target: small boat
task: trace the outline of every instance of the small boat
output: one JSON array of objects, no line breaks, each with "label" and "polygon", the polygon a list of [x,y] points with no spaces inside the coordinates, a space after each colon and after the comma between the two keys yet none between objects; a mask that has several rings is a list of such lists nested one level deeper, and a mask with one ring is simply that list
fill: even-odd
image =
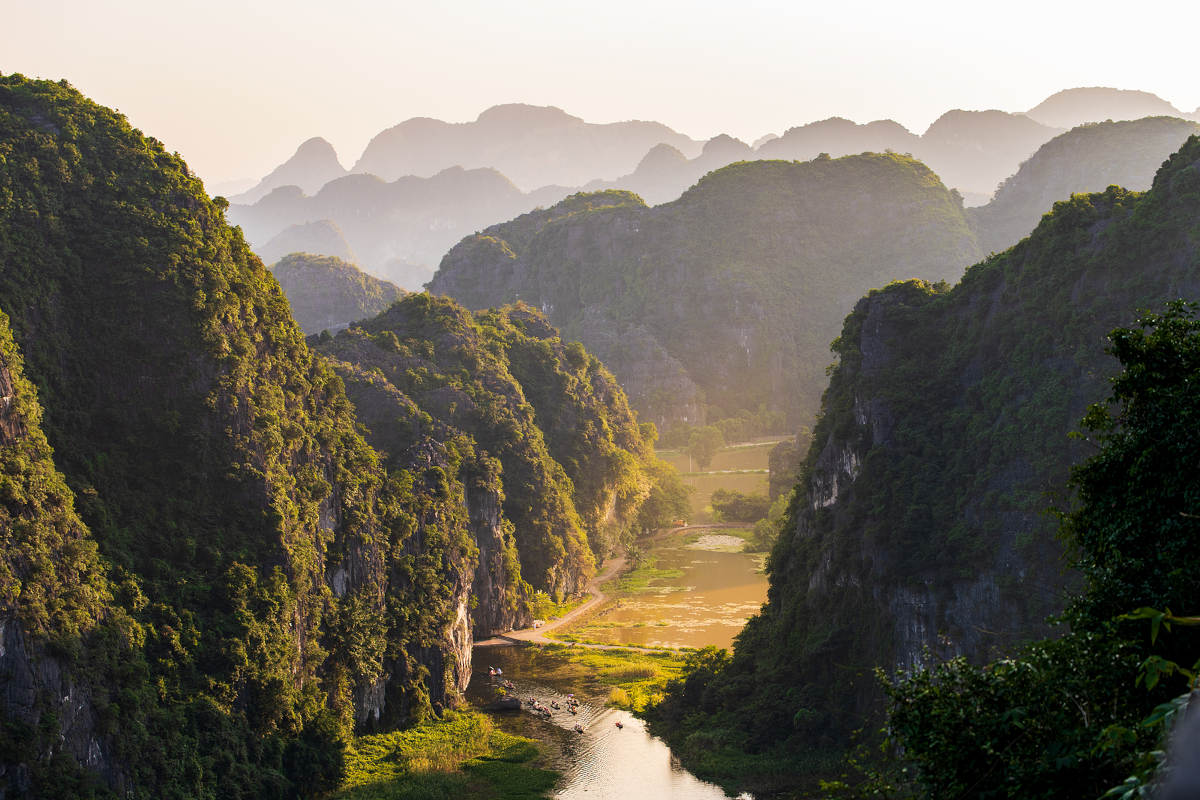
[{"label": "small boat", "polygon": [[615,727],[619,729],[623,729],[623,727],[624,727],[622,722],[618,720],[618,721],[615,722]]},{"label": "small boat", "polygon": [[550,705],[552,709],[558,710],[561,708],[560,704],[556,701],[551,701]]},{"label": "small boat", "polygon": [[576,725],[575,723],[573,730],[578,733],[583,734],[584,730],[583,726],[577,723]]}]

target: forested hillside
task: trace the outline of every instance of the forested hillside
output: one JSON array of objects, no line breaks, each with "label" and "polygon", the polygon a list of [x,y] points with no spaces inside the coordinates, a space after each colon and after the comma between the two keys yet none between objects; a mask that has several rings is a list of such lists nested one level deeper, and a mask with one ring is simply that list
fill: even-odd
[{"label": "forested hillside", "polygon": [[652,439],[645,440],[617,382],[597,360],[576,343],[565,345],[540,314],[520,307],[473,315],[450,299],[412,294],[380,315],[319,343],[342,376],[374,443],[386,453],[395,453],[411,431],[444,429],[473,443],[479,454],[499,462],[492,470],[502,499],[493,524],[514,540],[521,567],[505,594],[520,593],[518,573],[535,588],[559,597],[578,591],[593,572],[595,558],[604,558],[629,544],[640,505],[651,491],[650,467]]},{"label": "forested hillside", "polygon": [[334,257],[294,252],[271,265],[270,269],[286,295],[293,316],[305,333],[314,334],[327,329],[337,331],[352,322],[377,315],[404,294],[395,284],[375,278],[359,270],[355,265]]},{"label": "forested hillside", "polygon": [[1166,158],[1177,150],[1188,137],[1200,131],[1200,124],[1172,117],[1149,117],[1132,121],[1116,122],[1108,121],[1079,126],[1047,142],[998,188],[995,196],[987,205],[968,210],[983,252],[1001,252],[1029,234],[1054,203],[1077,193],[1102,192],[1111,184],[1138,191],[1148,190],[1156,172]]},{"label": "forested hillside", "polygon": [[616,191],[579,195],[466,238],[447,255],[429,288],[478,309],[521,300],[541,309],[566,338],[580,341],[607,364],[624,386],[635,409],[661,427],[766,408],[783,412],[794,422],[809,420],[816,411],[828,361],[827,345],[856,298],[869,289],[897,278],[956,279],[979,252],[962,208],[931,171],[911,158],[883,153],[801,163],[766,161],[735,164],[711,173],[675,202],[648,209],[635,195]]},{"label": "forested hillside", "polygon": [[[386,425],[361,410],[386,450],[383,458],[368,444],[341,378],[306,342],[280,286],[180,159],[66,85],[0,76],[0,305],[12,318],[0,320],[0,513],[5,545],[0,571],[4,720],[0,736],[5,791],[44,797],[278,798],[319,795],[339,782],[347,736],[417,721],[457,702],[470,674],[472,629],[493,632],[530,617],[520,560],[528,560],[533,585],[559,594],[579,587],[595,558],[625,543],[655,485],[649,444],[612,377],[578,345],[565,346],[535,313],[511,309],[475,320],[449,303],[418,296],[356,333],[413,354],[396,382],[469,433],[435,419],[392,389]],[[516,551],[513,521],[550,537],[543,551]],[[338,264],[324,264],[368,296],[380,288]],[[517,481],[525,462],[543,483]],[[471,416],[468,399],[489,413]]]},{"label": "forested hillside", "polygon": [[696,767],[717,771],[724,751],[764,758],[801,757],[820,770],[819,755],[844,749],[851,731],[880,717],[884,705],[871,669],[917,666],[931,654],[982,659],[1044,631],[1043,618],[1064,608],[1067,577],[1049,506],[1064,506],[1068,467],[1088,452],[1085,443],[1068,438],[1089,404],[1105,397],[1117,364],[1105,351],[1107,333],[1145,308],[1200,294],[1197,219],[1200,215],[1200,139],[1193,137],[1160,170],[1150,191],[1140,195],[1117,188],[1060,202],[1027,240],[971,268],[955,288],[905,281],[871,293],[859,302],[833,346],[838,360],[782,535],[770,558],[770,601],[739,637],[732,660],[697,673],[655,712],[655,723]]}]

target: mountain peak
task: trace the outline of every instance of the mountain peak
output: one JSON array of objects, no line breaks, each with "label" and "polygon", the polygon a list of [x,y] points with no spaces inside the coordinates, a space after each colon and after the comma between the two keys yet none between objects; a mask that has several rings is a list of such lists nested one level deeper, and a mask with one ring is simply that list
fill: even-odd
[{"label": "mountain peak", "polygon": [[1150,92],[1102,87],[1077,87],[1057,92],[1028,111],[1027,115],[1037,121],[1054,127],[1071,128],[1086,122],[1097,122],[1109,119],[1116,121],[1135,119],[1150,116],[1182,116],[1182,112],[1170,103]]}]

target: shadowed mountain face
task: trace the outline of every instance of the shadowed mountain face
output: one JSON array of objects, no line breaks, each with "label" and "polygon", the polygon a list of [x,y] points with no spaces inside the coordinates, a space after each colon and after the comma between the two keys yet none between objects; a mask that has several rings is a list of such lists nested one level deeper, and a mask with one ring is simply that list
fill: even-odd
[{"label": "shadowed mountain face", "polygon": [[760,161],[732,165],[711,173],[675,202],[649,209],[635,196],[617,191],[576,195],[545,211],[534,212],[466,238],[447,255],[429,288],[477,309],[522,300],[542,309],[567,338],[580,340],[607,363],[628,390],[632,406],[661,426],[766,407],[785,412],[794,422],[812,418],[825,380],[829,344],[845,312],[862,292],[903,275],[954,280],[978,252],[961,207],[930,170],[913,159],[895,155],[866,155],[801,163]]},{"label": "shadowed mountain face", "polygon": [[325,330],[338,331],[355,321],[377,316],[405,293],[389,282],[374,278],[360,271],[357,267],[338,258],[295,251],[272,265],[271,270],[287,297],[294,318],[306,334],[316,334]]},{"label": "shadowed mountain face", "polygon": [[[680,746],[684,761],[709,757],[726,742],[752,753],[793,754],[843,750],[856,727],[877,728],[884,704],[872,668],[903,669],[960,653],[978,661],[1044,632],[1046,614],[1061,612],[1070,578],[1063,574],[1051,505],[1061,506],[1069,466],[1089,448],[1069,438],[1087,406],[1108,396],[1118,363],[1105,353],[1107,332],[1174,298],[1200,296],[1200,138],[1192,137],[1159,170],[1149,191],[1141,195],[1116,188],[1059,202],[1025,241],[972,267],[953,289],[916,282],[897,283],[860,299],[834,345],[838,360],[822,402],[822,415],[784,526],[771,558],[769,602],[741,633],[731,662],[715,676],[692,681],[656,712],[657,731]],[[707,704],[706,715],[694,715],[698,702]]]},{"label": "shadowed mountain face", "polygon": [[330,220],[320,220],[287,227],[255,250],[264,263],[272,264],[290,253],[319,253],[348,262],[356,262],[357,258],[339,226]]},{"label": "shadowed mountain face", "polygon": [[1078,192],[1098,192],[1113,184],[1137,191],[1148,189],[1159,166],[1191,135],[1200,131],[1200,123],[1168,117],[1152,117],[1131,121],[1094,123],[1078,127],[1047,142],[1011,177],[1001,185],[992,201],[985,206],[969,209],[983,252],[1000,252],[1028,235],[1053,204]]},{"label": "shadowed mountain face", "polygon": [[1089,122],[1133,120],[1153,116],[1188,117],[1170,103],[1149,92],[1133,90],[1124,90],[1105,87],[1070,88],[1056,93],[1025,113],[1028,117],[1051,127],[1070,128]]},{"label": "shadowed mountain face", "polygon": [[694,156],[699,144],[657,122],[632,121],[602,124],[588,123],[557,108],[512,104],[492,107],[470,123],[451,123],[425,118],[412,119],[380,133],[369,144],[352,171],[378,175],[389,181],[406,175],[431,176],[451,166],[497,169],[526,191],[550,184],[577,186],[596,178],[614,177],[629,172],[650,148],[663,142]]}]

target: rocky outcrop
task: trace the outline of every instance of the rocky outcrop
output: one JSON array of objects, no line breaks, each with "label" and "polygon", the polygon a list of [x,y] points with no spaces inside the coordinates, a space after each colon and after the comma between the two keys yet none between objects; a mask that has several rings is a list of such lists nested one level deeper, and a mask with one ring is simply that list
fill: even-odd
[{"label": "rocky outcrop", "polygon": [[[730,665],[705,689],[718,721],[734,726],[752,751],[846,746],[852,731],[881,721],[884,700],[872,670],[912,670],[934,656],[986,661],[1051,632],[1046,617],[1061,612],[1075,579],[1065,570],[1051,507],[1064,507],[1070,467],[1086,450],[1071,434],[1090,403],[1104,401],[1117,363],[1104,352],[1107,332],[1179,296],[1200,297],[1200,263],[1194,227],[1200,207],[1200,138],[1193,137],[1161,167],[1150,190],[1142,195],[1116,188],[1058,203],[1030,237],[1004,253],[971,267],[954,288],[911,280],[874,291],[857,303],[832,346],[837,356],[801,479],[771,560],[770,600],[741,633]],[[740,722],[745,708],[756,709],[753,726]]]}]

